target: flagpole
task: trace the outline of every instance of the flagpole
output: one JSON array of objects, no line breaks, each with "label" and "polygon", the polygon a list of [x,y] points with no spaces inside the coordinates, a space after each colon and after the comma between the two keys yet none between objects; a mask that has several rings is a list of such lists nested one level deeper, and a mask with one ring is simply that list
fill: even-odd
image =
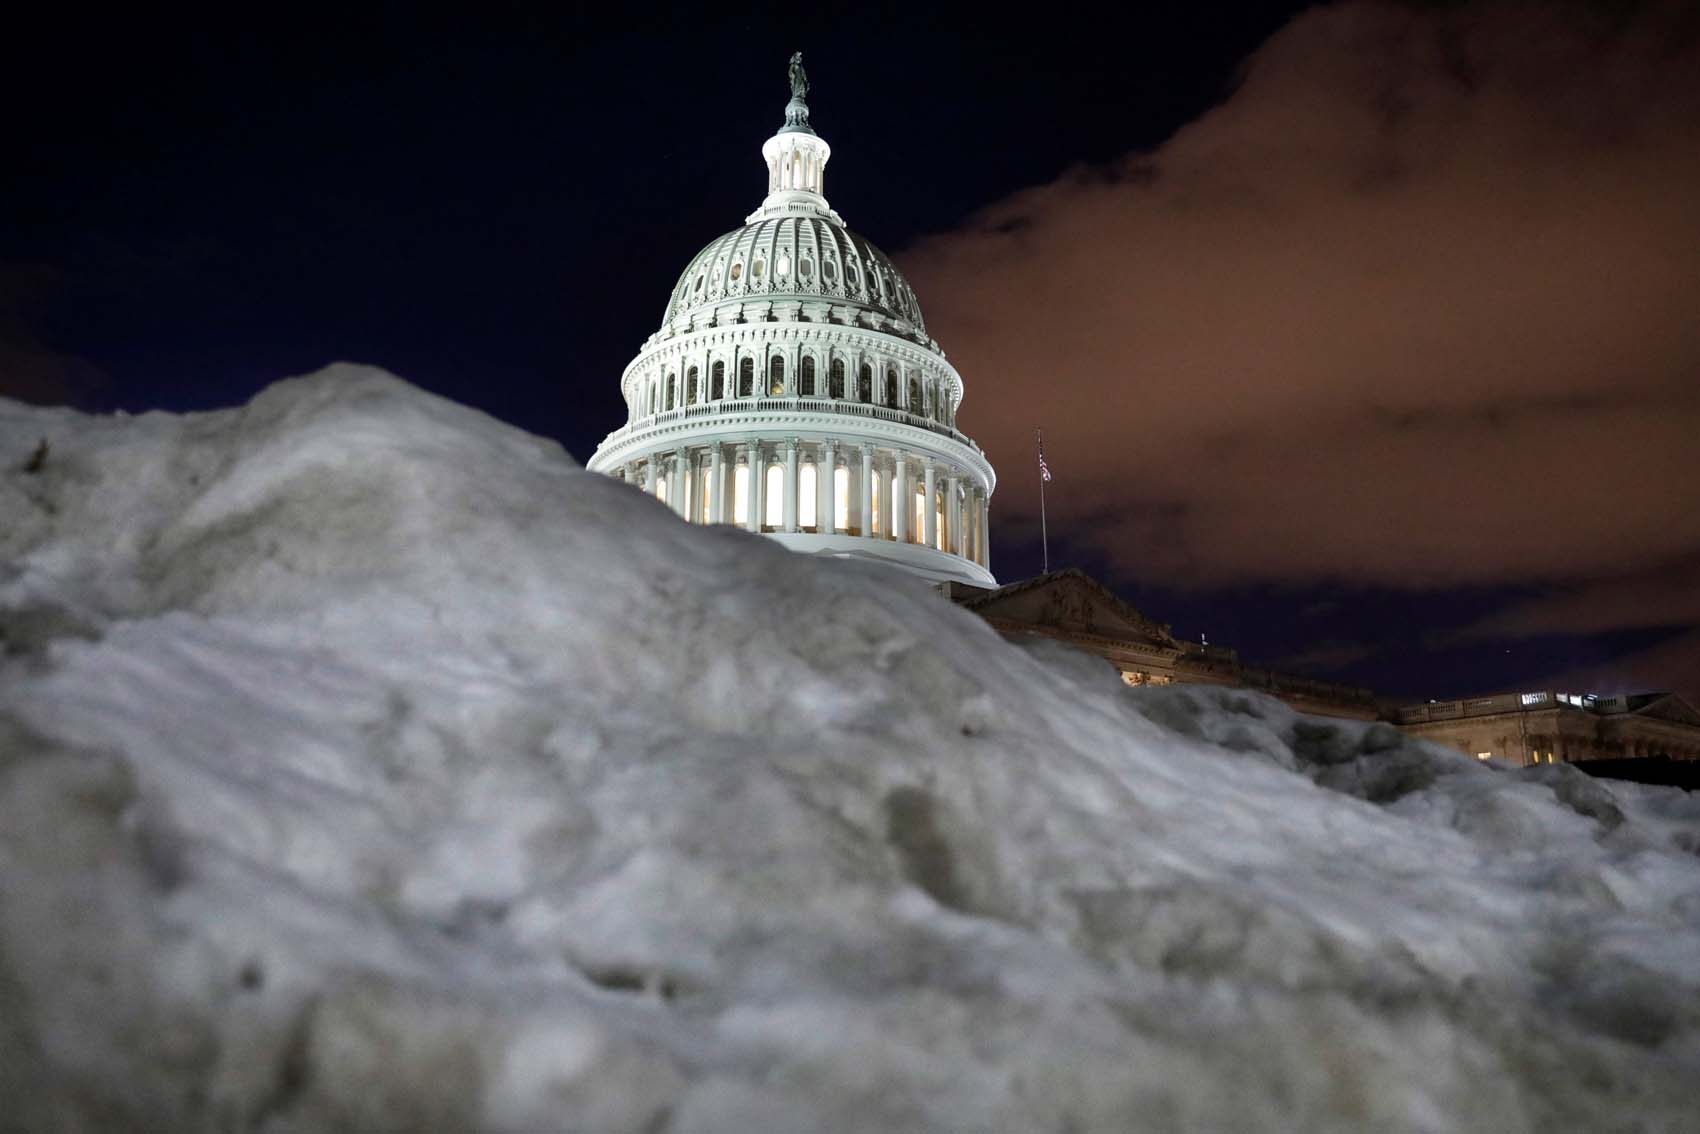
[{"label": "flagpole", "polygon": [[1043,556],[1043,574],[1049,574],[1048,557],[1048,529],[1046,517],[1045,498],[1045,483],[1048,478],[1044,475],[1045,471],[1043,456],[1042,432],[1039,428],[1035,432],[1040,460],[1040,479],[1042,542]]}]

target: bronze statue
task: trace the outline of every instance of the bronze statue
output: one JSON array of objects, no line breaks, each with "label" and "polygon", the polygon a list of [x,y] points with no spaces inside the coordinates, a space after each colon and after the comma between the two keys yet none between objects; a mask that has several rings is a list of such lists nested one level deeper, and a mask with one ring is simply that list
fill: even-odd
[{"label": "bronze statue", "polygon": [[794,53],[789,62],[788,75],[793,99],[801,100],[806,96],[808,88],[807,78],[802,63],[802,55],[800,51]]}]

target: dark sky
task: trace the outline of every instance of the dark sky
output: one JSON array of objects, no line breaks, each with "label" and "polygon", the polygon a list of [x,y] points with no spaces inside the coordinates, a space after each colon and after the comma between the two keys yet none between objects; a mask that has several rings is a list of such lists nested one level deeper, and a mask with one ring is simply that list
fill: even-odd
[{"label": "dark sky", "polygon": [[10,168],[0,183],[0,393],[97,409],[202,409],[242,402],[270,381],[341,359],[369,362],[562,443],[582,460],[621,419],[617,376],[658,321],[676,275],[700,246],[743,221],[766,187],[758,147],[781,121],[788,53],[804,50],[815,126],[834,145],[827,195],[850,224],[897,257],[968,390],[960,421],[999,467],[992,565],[1005,581],[1039,569],[1032,427],[1046,428],[1052,565],[1082,565],[1179,633],[1237,647],[1246,658],[1417,699],[1515,688],[1700,689],[1700,35],[1692,5],[1346,4],[1322,7],[1157,5],[1111,18],[1088,9],[892,6],[651,5],[627,22],[596,10],[413,5],[40,15],[10,27],[2,57]]}]

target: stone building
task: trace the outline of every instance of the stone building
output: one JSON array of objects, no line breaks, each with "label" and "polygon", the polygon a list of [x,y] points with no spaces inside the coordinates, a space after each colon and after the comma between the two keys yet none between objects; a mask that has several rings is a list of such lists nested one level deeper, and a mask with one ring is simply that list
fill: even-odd
[{"label": "stone building", "polygon": [[1616,696],[1536,691],[1407,706],[1397,710],[1393,718],[1410,733],[1485,759],[1500,758],[1523,764],[1659,758],[1682,761],[1700,760],[1700,711],[1675,693],[1650,693]]},{"label": "stone building", "polygon": [[915,293],[881,250],[848,228],[824,196],[824,170],[833,151],[810,125],[801,58],[793,58],[784,124],[762,147],[768,194],[743,225],[712,241],[687,264],[670,295],[661,326],[626,368],[621,381],[629,421],[604,440],[586,466],[642,487],[694,523],[733,523],[770,536],[795,552],[881,560],[932,580],[992,585],[987,524],[995,474],[979,447],[955,427],[964,382],[926,329]]},{"label": "stone building", "polygon": [[1006,636],[1036,636],[1060,641],[1105,658],[1129,685],[1197,683],[1244,687],[1271,694],[1302,712],[1364,720],[1378,719],[1383,713],[1369,690],[1310,679],[1243,664],[1233,649],[1175,638],[1169,626],[1147,618],[1083,572],[1069,568],[992,589],[951,583],[943,588],[949,598],[977,614]]}]

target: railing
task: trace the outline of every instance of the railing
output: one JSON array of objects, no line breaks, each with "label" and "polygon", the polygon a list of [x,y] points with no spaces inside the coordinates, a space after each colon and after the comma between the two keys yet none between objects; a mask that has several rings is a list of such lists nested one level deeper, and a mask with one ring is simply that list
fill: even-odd
[{"label": "railing", "polygon": [[631,422],[610,434],[604,441],[605,445],[637,432],[681,421],[752,412],[812,412],[872,418],[924,429],[950,438],[980,453],[980,447],[959,431],[934,419],[893,408],[855,401],[813,398],[782,398],[764,397],[727,399],[677,407]]}]

